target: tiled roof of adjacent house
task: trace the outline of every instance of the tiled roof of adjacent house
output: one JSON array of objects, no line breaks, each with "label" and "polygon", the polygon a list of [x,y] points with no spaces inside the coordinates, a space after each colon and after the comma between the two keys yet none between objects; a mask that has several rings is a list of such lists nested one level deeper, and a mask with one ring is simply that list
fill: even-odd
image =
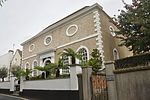
[{"label": "tiled roof of adjacent house", "polygon": [[18,52],[21,57],[22,57],[22,51],[18,49],[17,50]]}]

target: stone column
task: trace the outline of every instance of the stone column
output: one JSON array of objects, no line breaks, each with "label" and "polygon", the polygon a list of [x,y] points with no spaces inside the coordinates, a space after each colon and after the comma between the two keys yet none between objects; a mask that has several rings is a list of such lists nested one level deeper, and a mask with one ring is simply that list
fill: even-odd
[{"label": "stone column", "polygon": [[79,100],[83,100],[83,89],[82,78],[82,74],[78,74],[77,77],[78,75],[78,82],[79,94]]},{"label": "stone column", "polygon": [[117,100],[117,94],[116,90],[115,77],[113,72],[114,68],[114,62],[112,61],[107,61],[109,62],[105,62],[106,71],[106,75],[108,90],[108,100]]},{"label": "stone column", "polygon": [[23,84],[24,77],[22,75],[20,78],[20,92],[23,92],[23,88],[24,82]]},{"label": "stone column", "polygon": [[13,92],[15,89],[15,77],[10,77],[10,92]]},{"label": "stone column", "polygon": [[92,73],[92,68],[90,67],[84,67],[86,68],[82,68],[82,73],[83,87],[83,100],[91,100],[91,96],[92,98],[91,93],[91,82],[90,78]]}]

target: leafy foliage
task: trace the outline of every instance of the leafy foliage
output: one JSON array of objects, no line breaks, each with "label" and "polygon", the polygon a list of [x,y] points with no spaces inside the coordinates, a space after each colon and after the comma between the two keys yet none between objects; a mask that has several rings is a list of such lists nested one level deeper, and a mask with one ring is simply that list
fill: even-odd
[{"label": "leafy foliage", "polygon": [[118,34],[118,38],[122,39],[120,45],[122,46],[126,46],[131,52],[132,50],[134,54],[140,54],[146,52],[150,52],[150,7],[149,0],[132,0],[132,4],[131,5],[127,4],[124,2],[126,10],[121,10],[121,12],[117,19],[116,20],[116,24],[119,29],[119,31],[115,32]]},{"label": "leafy foliage", "polygon": [[7,75],[8,69],[6,67],[2,67],[1,69],[0,67],[0,79],[1,77],[3,82],[4,80],[4,78],[8,76]]},{"label": "leafy foliage", "polygon": [[100,56],[99,50],[95,49],[93,49],[93,52],[92,50],[90,61],[89,59],[88,64],[90,67],[91,65],[94,72],[98,72],[99,70],[100,69],[101,69],[102,64],[102,60]]},{"label": "leafy foliage", "polygon": [[12,66],[11,69],[11,73],[16,77],[19,79],[21,75],[22,71],[20,66]]},{"label": "leafy foliage", "polygon": [[26,80],[29,80],[29,75],[33,72],[31,71],[33,70],[29,69],[24,70],[20,68],[22,67],[18,66],[12,66],[11,69],[11,73],[16,77],[17,77],[19,80],[21,76],[25,76]]},{"label": "leafy foliage", "polygon": [[63,58],[59,58],[58,63],[58,68],[60,68],[64,67]]},{"label": "leafy foliage", "polygon": [[26,70],[21,70],[21,76],[25,76],[26,80],[29,80],[29,76],[32,72],[32,70],[27,68]]},{"label": "leafy foliage", "polygon": [[70,48],[64,49],[64,52],[62,52],[58,53],[62,55],[60,56],[66,56],[71,57],[71,61],[73,65],[74,64],[76,63],[76,58],[80,60],[81,60],[81,54],[77,52],[77,53],[72,49]]},{"label": "leafy foliage", "polygon": [[0,0],[0,6],[2,6],[2,4],[6,1],[8,0]]},{"label": "leafy foliage", "polygon": [[51,63],[43,67],[39,66],[37,66],[34,68],[40,71],[42,71],[46,73],[46,79],[49,75],[54,74],[55,74],[57,66],[59,66],[55,63]]},{"label": "leafy foliage", "polygon": [[34,68],[40,71],[49,71],[54,68],[56,68],[57,64],[53,63],[51,63],[43,67],[39,66],[37,66]]}]

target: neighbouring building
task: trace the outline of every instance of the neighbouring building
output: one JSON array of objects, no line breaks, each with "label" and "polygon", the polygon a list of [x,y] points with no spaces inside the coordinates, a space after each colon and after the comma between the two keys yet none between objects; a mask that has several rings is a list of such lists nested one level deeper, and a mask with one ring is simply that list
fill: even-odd
[{"label": "neighbouring building", "polygon": [[[33,68],[38,65],[43,66],[48,63],[53,62],[53,63],[58,61],[59,57],[58,53],[63,51],[66,48],[71,48],[78,52],[78,51],[82,49],[82,52],[84,60],[88,60],[93,49],[97,48],[101,54],[101,55],[103,62],[117,59],[126,57],[132,55],[132,53],[128,51],[128,49],[124,47],[119,47],[118,45],[120,41],[120,40],[115,38],[116,34],[115,35],[114,30],[117,30],[117,28],[112,22],[110,17],[104,12],[102,7],[98,4],[95,4],[91,6],[87,6],[73,13],[53,24],[49,26],[31,38],[21,44],[23,46],[22,57],[22,62],[23,68]],[[65,63],[69,63],[68,59],[67,57]]]},{"label": "neighbouring building", "polygon": [[14,55],[13,56],[11,64],[13,66],[21,66],[22,58],[22,51],[18,49],[17,49]]},{"label": "neighbouring building", "polygon": [[8,53],[5,54],[0,56],[0,68],[5,67],[7,68],[8,72],[8,77],[5,78],[6,81],[9,80],[10,71],[8,70],[10,70],[11,62],[13,57],[13,53],[15,53],[11,50],[9,50]]}]

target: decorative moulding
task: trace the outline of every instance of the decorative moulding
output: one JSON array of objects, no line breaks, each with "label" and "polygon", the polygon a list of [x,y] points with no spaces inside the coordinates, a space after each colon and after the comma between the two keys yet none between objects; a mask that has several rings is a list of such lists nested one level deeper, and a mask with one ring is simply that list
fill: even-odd
[{"label": "decorative moulding", "polygon": [[109,28],[110,32],[113,37],[116,36],[115,32],[113,31],[115,31],[113,27],[111,25]]},{"label": "decorative moulding", "polygon": [[35,48],[35,44],[31,44],[29,47],[29,52],[32,52]]},{"label": "decorative moulding", "polygon": [[102,37],[103,38],[102,36],[101,25],[100,19],[101,21],[100,16],[100,15],[98,11],[95,11],[93,12],[94,16],[93,14],[94,22],[93,20],[95,28],[94,30],[96,34],[98,34],[97,38],[96,39],[96,44],[97,48],[99,51],[101,55],[102,61],[102,69],[106,68],[105,67],[104,63],[105,61],[104,60],[104,56],[103,43]]},{"label": "decorative moulding", "polygon": [[53,36],[49,35],[45,37],[44,42],[45,45],[49,45],[52,41],[52,37]]},{"label": "decorative moulding", "polygon": [[[73,24],[69,26],[66,30],[66,34],[67,36],[71,36],[75,35],[78,30],[78,26],[75,24]],[[69,32],[72,28],[73,30],[73,32]]]}]

